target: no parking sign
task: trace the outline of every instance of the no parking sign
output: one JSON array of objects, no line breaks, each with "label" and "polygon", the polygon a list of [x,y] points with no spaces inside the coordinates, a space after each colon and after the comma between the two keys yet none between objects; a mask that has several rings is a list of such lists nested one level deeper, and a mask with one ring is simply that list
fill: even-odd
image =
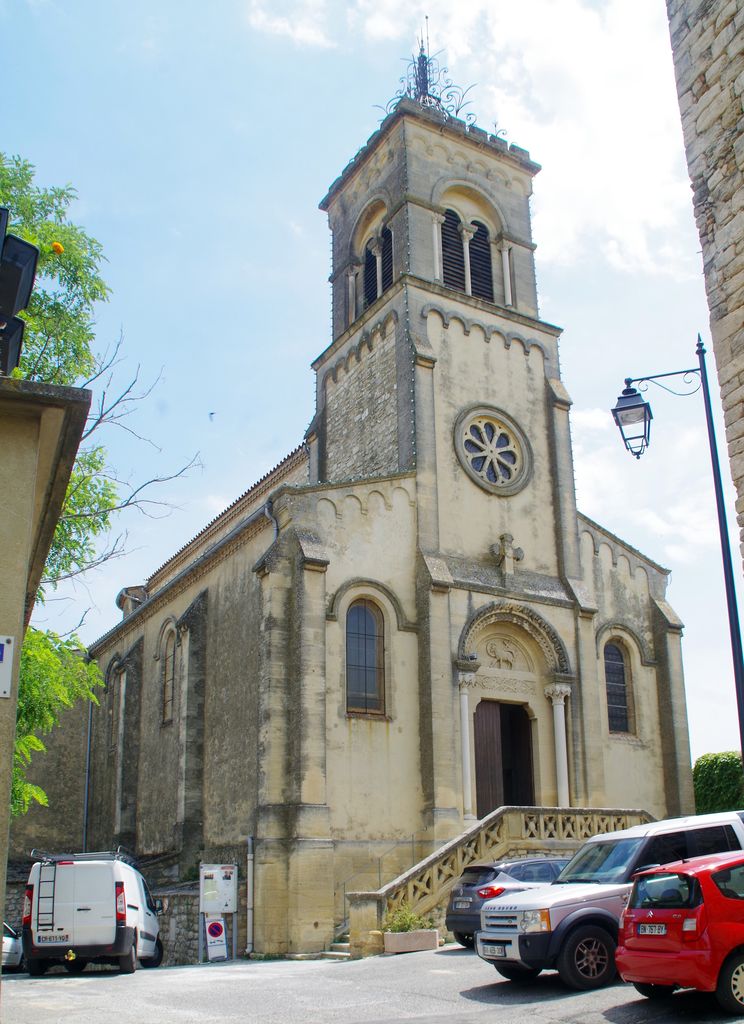
[{"label": "no parking sign", "polygon": [[226,960],[228,957],[225,924],[222,916],[205,915],[205,925],[207,940],[207,956],[209,961]]}]

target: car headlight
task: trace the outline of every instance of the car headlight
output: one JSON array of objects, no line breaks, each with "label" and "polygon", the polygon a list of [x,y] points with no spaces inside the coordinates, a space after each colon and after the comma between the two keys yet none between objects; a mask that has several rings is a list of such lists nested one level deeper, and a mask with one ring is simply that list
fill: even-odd
[{"label": "car headlight", "polygon": [[527,932],[546,932],[551,930],[550,915],[548,909],[541,909],[522,912],[522,919],[521,923],[522,931]]}]

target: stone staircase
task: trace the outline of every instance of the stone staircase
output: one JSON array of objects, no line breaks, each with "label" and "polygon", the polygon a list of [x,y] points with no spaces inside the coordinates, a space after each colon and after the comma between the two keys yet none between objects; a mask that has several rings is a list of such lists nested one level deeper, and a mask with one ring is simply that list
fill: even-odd
[{"label": "stone staircase", "polygon": [[423,916],[443,909],[454,883],[469,864],[512,857],[543,854],[570,855],[591,836],[623,829],[654,819],[644,810],[616,809],[527,807],[507,806],[499,808],[475,823],[459,836],[446,843],[438,850],[375,892],[347,893],[349,930],[349,955],[356,958],[382,952],[382,923],[386,914],[405,904]]},{"label": "stone staircase", "polygon": [[331,960],[351,960],[350,943],[347,936],[341,936],[340,940],[331,944],[330,949],[321,953],[320,958]]}]

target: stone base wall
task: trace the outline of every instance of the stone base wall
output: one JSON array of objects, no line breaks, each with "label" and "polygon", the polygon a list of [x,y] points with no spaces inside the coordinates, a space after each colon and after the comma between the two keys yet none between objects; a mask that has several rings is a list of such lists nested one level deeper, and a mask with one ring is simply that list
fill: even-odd
[{"label": "stone base wall", "polygon": [[725,419],[729,456],[737,497],[736,506],[744,554],[744,58],[744,12],[740,0],[666,0],[688,167],[692,185],[695,216],[701,241],[711,329]]}]

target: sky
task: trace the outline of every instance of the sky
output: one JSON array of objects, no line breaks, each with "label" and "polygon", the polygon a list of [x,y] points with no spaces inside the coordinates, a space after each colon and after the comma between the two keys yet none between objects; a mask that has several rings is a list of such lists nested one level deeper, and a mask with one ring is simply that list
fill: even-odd
[{"label": "sky", "polygon": [[[97,341],[101,351],[123,336],[122,383],[139,368],[141,381],[158,383],[131,423],[147,443],[114,428],[105,439],[118,475],[134,481],[171,474],[198,453],[201,467],[153,495],[173,508],[163,519],[131,512],[117,524],[128,553],[54,595],[35,615],[36,624],[63,631],[83,620],[79,635],[89,643],[119,621],[114,599],[122,586],[140,584],[236,497],[299,444],[315,411],[311,362],[330,342],[330,236],[318,203],[341,170],[378,126],[428,16],[430,44],[460,86],[473,85],[470,108],[482,128],[501,130],[540,164],[532,206],[541,317],[564,328],[560,350],[563,379],[573,399],[572,421],[578,508],[672,571],[667,598],[685,623],[683,646],[692,754],[739,747],[724,588],[702,399],[654,393],[652,446],[639,462],[625,452],[609,414],[625,378],[694,367],[697,333],[709,343],[708,316],[663,0],[523,0],[519,3],[368,0],[214,0],[210,6],[188,0],[0,0],[3,87],[0,91],[0,148],[32,161],[42,186],[73,184],[79,195],[70,215],[103,245],[111,300],[97,310]],[[724,472],[730,523],[734,525],[734,500],[724,448]],[[737,582],[741,576],[737,536],[731,532]]]}]

